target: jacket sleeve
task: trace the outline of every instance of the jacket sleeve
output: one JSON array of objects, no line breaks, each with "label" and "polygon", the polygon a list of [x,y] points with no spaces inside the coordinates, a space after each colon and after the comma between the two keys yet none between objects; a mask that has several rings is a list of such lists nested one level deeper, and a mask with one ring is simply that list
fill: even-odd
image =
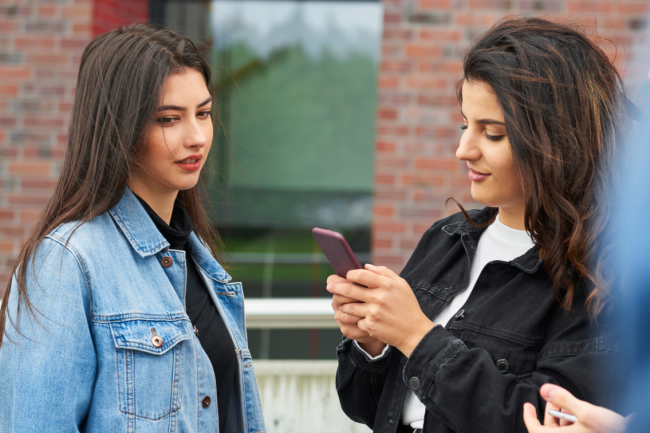
[{"label": "jacket sleeve", "polygon": [[372,429],[381,395],[384,387],[389,366],[394,350],[390,345],[382,356],[373,360],[362,350],[355,345],[353,341],[344,337],[344,341],[338,345],[337,352],[339,363],[336,378],[336,388],[343,411],[353,421],[364,424]]},{"label": "jacket sleeve", "polygon": [[[602,394],[610,392],[600,383],[609,374],[597,367],[606,365],[610,368],[620,367],[624,362],[622,354],[608,346],[603,339],[595,336],[589,341],[572,341],[570,328],[548,342],[539,354],[535,371],[523,377],[500,372],[490,354],[483,348],[469,348],[442,326],[435,326],[421,341],[411,355],[403,371],[403,380],[433,415],[457,432],[481,431],[481,426],[490,426],[490,431],[509,432],[527,432],[523,420],[523,403],[530,402],[537,406],[538,416],[544,413],[545,403],[539,395],[539,389],[543,383],[553,383],[563,386],[580,398],[598,404]],[[583,331],[575,330],[576,334],[582,335]]]},{"label": "jacket sleeve", "polygon": [[19,302],[15,277],[8,302],[6,331],[0,352],[0,381],[2,388],[0,395],[0,430],[15,432],[79,432],[87,415],[92,397],[97,367],[96,354],[90,330],[91,296],[80,258],[72,251],[53,239],[46,238],[38,248],[33,267],[31,259],[27,264],[27,293],[34,310],[34,317],[27,310],[24,298]]}]

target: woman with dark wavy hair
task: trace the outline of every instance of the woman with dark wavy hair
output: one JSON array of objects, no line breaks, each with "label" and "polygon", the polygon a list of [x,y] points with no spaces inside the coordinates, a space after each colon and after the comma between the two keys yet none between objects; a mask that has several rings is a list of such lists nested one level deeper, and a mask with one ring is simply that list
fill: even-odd
[{"label": "woman with dark wavy hair", "polygon": [[263,432],[264,423],[244,325],[242,284],[233,282],[217,260],[219,239],[205,216],[198,184],[213,138],[213,104],[210,69],[192,42],[179,34],[142,25],[135,25],[101,34],[83,52],[63,167],[55,192],[23,248],[3,300],[0,318],[0,432],[136,431],[141,432]]},{"label": "woman with dark wavy hair", "polygon": [[376,432],[524,432],[523,403],[531,402],[543,420],[546,401],[538,394],[543,383],[561,385],[578,398],[610,408],[618,395],[619,385],[608,372],[622,369],[624,359],[610,324],[611,286],[602,236],[610,221],[610,196],[618,148],[626,129],[628,98],[618,72],[602,50],[584,34],[568,26],[536,18],[518,18],[496,24],[473,45],[464,59],[463,78],[458,94],[464,121],[463,134],[455,156],[467,163],[472,197],[486,208],[459,213],[437,222],[425,233],[400,276],[386,268],[370,266],[347,273],[347,280],[333,275],[328,280],[336,316],[345,338],[338,348],[337,390],[344,411],[354,420],[370,426]]}]

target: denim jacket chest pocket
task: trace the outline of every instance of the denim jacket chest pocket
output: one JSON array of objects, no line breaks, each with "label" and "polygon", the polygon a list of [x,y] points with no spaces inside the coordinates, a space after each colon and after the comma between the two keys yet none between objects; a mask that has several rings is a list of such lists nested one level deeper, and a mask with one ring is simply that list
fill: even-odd
[{"label": "denim jacket chest pocket", "polygon": [[158,420],[181,408],[183,379],[183,343],[191,338],[187,328],[187,320],[169,321],[130,320],[110,323],[110,327],[116,350],[116,363],[120,412],[152,420]]}]

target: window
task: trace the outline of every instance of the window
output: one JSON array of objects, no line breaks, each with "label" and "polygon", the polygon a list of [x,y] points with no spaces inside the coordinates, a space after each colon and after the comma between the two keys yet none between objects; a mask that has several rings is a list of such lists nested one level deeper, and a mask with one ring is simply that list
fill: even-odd
[{"label": "window", "polygon": [[[325,289],[325,279],[333,272],[311,235],[311,227],[322,227],[342,232],[362,262],[369,260],[373,185],[376,90],[383,10],[380,2],[370,1],[217,1],[208,2],[165,1],[152,4],[153,20],[189,36],[201,43],[212,66],[220,122],[204,177],[216,223],[222,235],[232,262],[230,272],[234,279],[243,282],[246,297],[305,298],[331,296]],[[340,336],[338,329],[272,330],[249,330],[249,344],[254,357],[272,359],[333,359]]]}]

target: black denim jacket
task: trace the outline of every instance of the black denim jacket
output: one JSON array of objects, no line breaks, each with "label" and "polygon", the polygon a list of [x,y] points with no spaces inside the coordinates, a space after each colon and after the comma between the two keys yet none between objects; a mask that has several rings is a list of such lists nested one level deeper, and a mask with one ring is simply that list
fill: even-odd
[{"label": "black denim jacket", "polygon": [[[551,280],[543,268],[538,248],[534,247],[525,254],[509,262],[491,261],[482,271],[467,302],[445,327],[435,326],[421,341],[408,359],[392,346],[385,358],[372,362],[346,338],[337,349],[339,364],[336,380],[338,394],[343,410],[351,419],[369,426],[376,432],[413,431],[400,423],[400,417],[406,386],[410,387],[427,408],[424,432],[526,432],[523,417],[523,402],[533,402],[542,420],[545,403],[539,395],[540,385],[549,382],[563,386],[579,398],[606,407],[612,407],[620,392],[621,385],[610,372],[624,368],[624,358],[606,318],[599,316],[597,324],[590,320],[585,303],[585,288],[579,283],[571,312],[565,312],[554,297]],[[433,320],[454,297],[468,286],[471,265],[482,230],[473,228],[460,213],[436,223],[425,233],[401,274],[413,289],[424,313]],[[476,223],[487,221],[491,209],[469,212]]]}]

